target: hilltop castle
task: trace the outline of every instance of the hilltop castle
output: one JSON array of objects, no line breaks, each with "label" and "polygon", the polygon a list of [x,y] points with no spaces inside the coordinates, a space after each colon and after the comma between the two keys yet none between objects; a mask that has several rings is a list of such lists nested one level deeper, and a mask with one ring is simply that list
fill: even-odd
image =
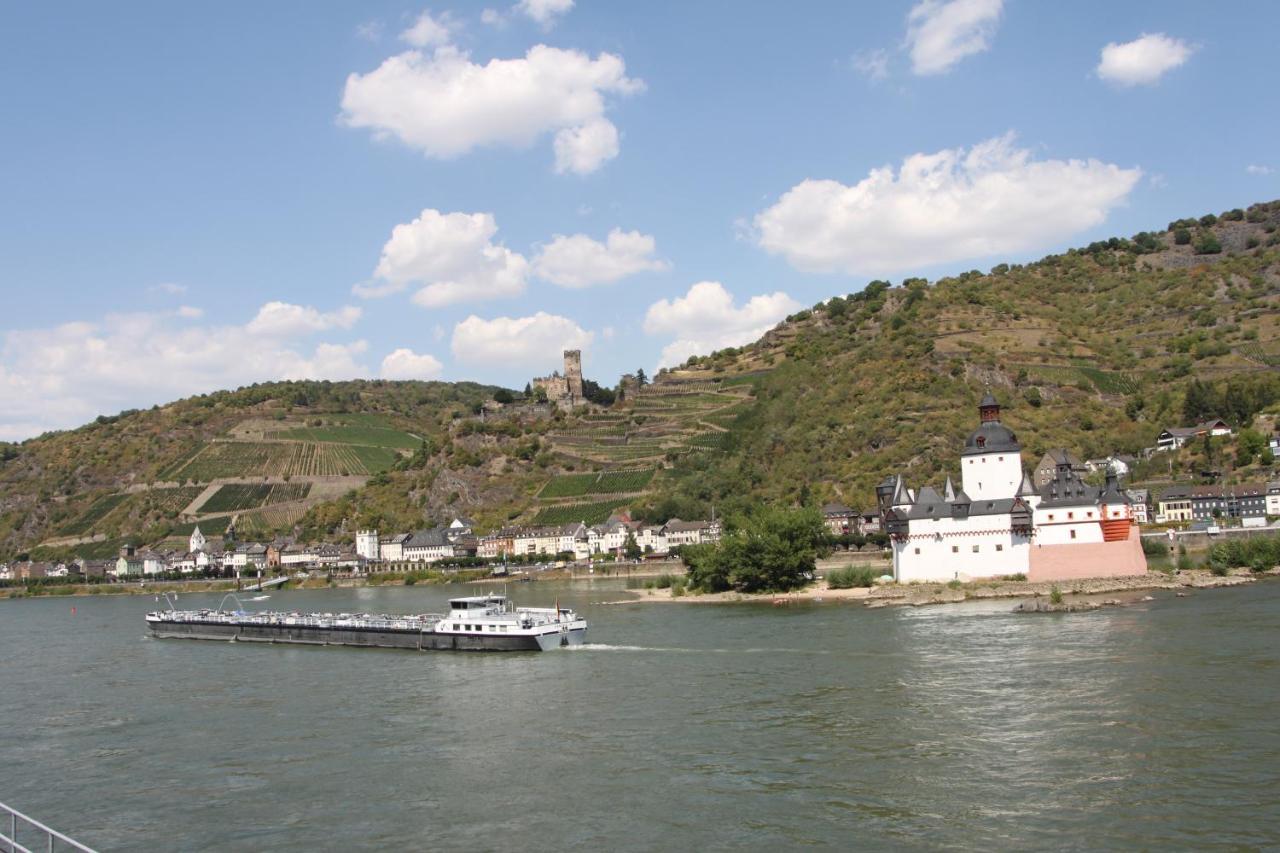
[{"label": "hilltop castle", "polygon": [[564,364],[564,375],[554,371],[550,376],[531,379],[531,387],[543,389],[549,402],[562,408],[568,409],[585,402],[583,387],[581,356],[580,350],[565,350],[563,354]]},{"label": "hilltop castle", "polygon": [[913,491],[901,475],[889,478],[877,488],[886,533],[891,537],[895,580],[903,584],[915,581],[935,582],[1020,574],[1032,582],[1145,574],[1146,563],[1129,499],[1120,489],[1115,474],[1108,474],[1104,487],[1086,485],[1067,457],[1038,490],[1023,467],[1017,435],[1000,422],[1000,406],[989,392],[979,404],[980,424],[968,438],[961,453],[961,488],[956,491],[949,477],[941,494],[928,485]]}]

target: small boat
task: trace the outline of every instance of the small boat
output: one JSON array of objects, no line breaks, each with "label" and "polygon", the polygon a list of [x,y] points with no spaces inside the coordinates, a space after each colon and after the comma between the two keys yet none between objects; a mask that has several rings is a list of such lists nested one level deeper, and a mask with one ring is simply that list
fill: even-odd
[{"label": "small boat", "polygon": [[557,601],[555,608],[516,608],[502,594],[451,599],[449,613],[412,615],[284,612],[276,611],[248,612],[236,598],[239,609],[166,610],[148,613],[145,618],[153,636],[160,638],[182,638],[321,645],[338,645],[425,650],[492,651],[536,651],[583,644],[587,627],[586,621],[571,610],[560,607]]}]

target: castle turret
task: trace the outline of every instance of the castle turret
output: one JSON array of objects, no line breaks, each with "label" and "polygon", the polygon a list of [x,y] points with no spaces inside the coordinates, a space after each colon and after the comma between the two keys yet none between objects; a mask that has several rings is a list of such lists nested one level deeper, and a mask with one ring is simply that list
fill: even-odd
[{"label": "castle turret", "polygon": [[581,402],[584,398],[581,358],[581,350],[567,350],[563,352],[564,364],[564,373],[568,392],[574,403]]},{"label": "castle turret", "polygon": [[962,488],[974,501],[1008,498],[1016,496],[1023,481],[1023,470],[1019,444],[1015,434],[1000,422],[1001,407],[993,395],[988,391],[979,403],[980,425],[969,437],[962,452]]}]

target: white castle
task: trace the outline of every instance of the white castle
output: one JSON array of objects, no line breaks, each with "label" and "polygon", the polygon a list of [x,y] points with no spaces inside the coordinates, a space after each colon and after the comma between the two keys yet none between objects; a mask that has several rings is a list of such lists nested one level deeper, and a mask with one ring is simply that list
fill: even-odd
[{"label": "white castle", "polygon": [[1022,464],[1021,449],[1015,434],[1000,422],[1000,405],[989,392],[979,404],[981,423],[969,437],[961,454],[961,487],[957,492],[949,477],[941,494],[928,485],[913,491],[901,475],[887,479],[877,490],[886,532],[891,537],[895,578],[899,583],[945,581],[1024,574],[1031,582],[1145,574],[1146,563],[1129,501],[1111,473],[1101,489],[1082,482],[1069,463],[1058,466],[1053,478],[1037,491]]}]

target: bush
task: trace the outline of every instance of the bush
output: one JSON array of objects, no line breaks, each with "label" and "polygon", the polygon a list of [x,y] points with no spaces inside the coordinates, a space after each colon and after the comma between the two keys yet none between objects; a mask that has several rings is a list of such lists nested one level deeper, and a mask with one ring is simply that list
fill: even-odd
[{"label": "bush", "polygon": [[1055,605],[1061,604],[1063,600],[1063,595],[1060,589],[1055,585],[1051,590],[1049,598],[1051,603]]},{"label": "bush", "polygon": [[1221,253],[1222,249],[1221,244],[1215,235],[1210,232],[1206,232],[1197,239],[1195,246],[1195,254],[1216,254]]},{"label": "bush", "polygon": [[879,575],[877,571],[870,567],[856,567],[851,566],[841,569],[836,569],[827,574],[826,578],[828,589],[845,589],[859,587],[871,587]]},{"label": "bush", "polygon": [[1194,568],[1194,564],[1190,556],[1184,553],[1179,556],[1177,560],[1177,569],[1180,571],[1187,571]]},{"label": "bush", "polygon": [[817,558],[824,550],[828,532],[821,514],[815,509],[787,510],[758,506],[742,517],[731,518],[725,535],[719,543],[691,546],[684,549],[682,556],[688,568],[688,580],[691,588],[711,592],[733,589],[740,592],[770,592],[785,591],[801,587],[811,579]]},{"label": "bush", "polygon": [[1191,241],[1191,232],[1186,228],[1179,228],[1175,230],[1174,239],[1176,245],[1188,245]]},{"label": "bush", "polygon": [[1169,555],[1170,549],[1167,543],[1151,537],[1141,537],[1141,544],[1144,555],[1150,557],[1165,557]]}]

